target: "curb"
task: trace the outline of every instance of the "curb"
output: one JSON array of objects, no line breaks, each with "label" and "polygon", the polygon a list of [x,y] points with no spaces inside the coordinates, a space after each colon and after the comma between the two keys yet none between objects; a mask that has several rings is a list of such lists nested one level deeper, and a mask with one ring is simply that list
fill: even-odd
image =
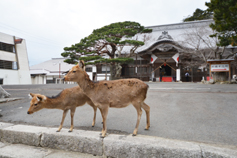
[{"label": "curb", "polygon": [[237,147],[223,146],[220,147],[201,143],[183,141],[167,139],[162,138],[158,137],[139,135],[135,137],[128,135],[119,135],[111,134],[103,139],[99,136],[100,132],[89,131],[81,130],[74,130],[70,134],[65,128],[60,132],[56,132],[57,128],[51,128],[35,126],[23,125],[15,125],[13,124],[0,122],[0,141],[15,144],[22,144],[39,147],[45,147],[55,149],[71,151],[109,157],[168,157],[175,157],[180,158],[189,157],[201,158],[206,157],[210,158],[215,157],[221,157],[226,158],[233,157],[237,157]]},{"label": "curb", "polygon": [[5,103],[6,102],[18,100],[23,99],[23,97],[20,97],[16,98],[0,98],[0,103]]}]

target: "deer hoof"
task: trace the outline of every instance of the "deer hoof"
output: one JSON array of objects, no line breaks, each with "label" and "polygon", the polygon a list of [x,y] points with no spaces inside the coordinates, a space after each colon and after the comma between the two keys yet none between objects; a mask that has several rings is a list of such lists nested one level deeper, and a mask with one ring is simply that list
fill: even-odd
[{"label": "deer hoof", "polygon": [[92,127],[94,127],[93,125]]},{"label": "deer hoof", "polygon": [[68,132],[72,132],[70,129]]},{"label": "deer hoof", "polygon": [[55,131],[58,132],[60,132],[60,130]]},{"label": "deer hoof", "polygon": [[106,136],[102,136],[101,134],[100,138],[104,138]]},{"label": "deer hoof", "polygon": [[132,134],[132,136],[136,136],[136,134]]}]

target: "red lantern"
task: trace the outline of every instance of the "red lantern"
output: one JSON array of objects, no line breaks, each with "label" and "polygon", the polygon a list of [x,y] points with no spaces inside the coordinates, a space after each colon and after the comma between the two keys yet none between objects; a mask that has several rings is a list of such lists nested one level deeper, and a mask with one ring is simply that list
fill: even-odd
[{"label": "red lantern", "polygon": [[166,63],[164,63],[164,66],[166,66]]}]

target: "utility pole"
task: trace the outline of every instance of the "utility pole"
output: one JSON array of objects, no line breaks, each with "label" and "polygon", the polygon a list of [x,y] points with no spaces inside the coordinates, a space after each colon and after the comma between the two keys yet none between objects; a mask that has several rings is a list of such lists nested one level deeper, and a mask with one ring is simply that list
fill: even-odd
[{"label": "utility pole", "polygon": [[59,80],[61,78],[60,74],[61,68],[61,62],[59,62]]}]

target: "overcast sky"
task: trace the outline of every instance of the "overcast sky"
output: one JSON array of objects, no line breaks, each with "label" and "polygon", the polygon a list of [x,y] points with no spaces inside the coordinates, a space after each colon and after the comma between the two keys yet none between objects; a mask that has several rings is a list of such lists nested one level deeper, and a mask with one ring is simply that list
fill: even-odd
[{"label": "overcast sky", "polygon": [[132,21],[138,22],[144,26],[150,26],[183,22],[182,19],[193,13],[196,8],[206,9],[205,2],[209,2],[211,0],[39,0],[0,0],[0,32],[23,38],[26,40],[29,62],[30,66],[37,64],[50,59],[60,57],[64,47],[77,43],[83,38],[89,35],[93,30],[115,22]]}]

